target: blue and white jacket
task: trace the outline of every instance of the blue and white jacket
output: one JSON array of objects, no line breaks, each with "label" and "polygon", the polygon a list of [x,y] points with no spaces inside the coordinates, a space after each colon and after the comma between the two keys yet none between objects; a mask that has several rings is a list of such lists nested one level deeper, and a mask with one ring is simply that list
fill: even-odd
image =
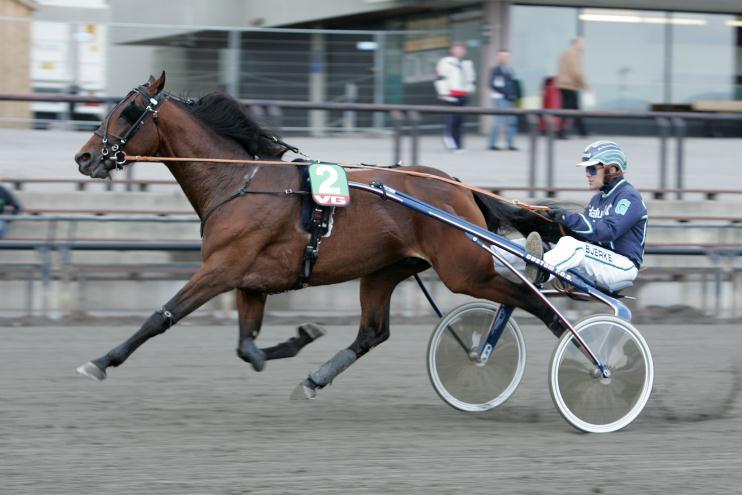
[{"label": "blue and white jacket", "polygon": [[563,223],[565,227],[578,234],[588,242],[602,246],[628,258],[639,268],[643,261],[644,247],[648,222],[648,216],[646,207],[638,191],[624,179],[619,177],[614,179],[601,189],[590,201],[586,207],[584,213],[569,213],[565,215]]}]

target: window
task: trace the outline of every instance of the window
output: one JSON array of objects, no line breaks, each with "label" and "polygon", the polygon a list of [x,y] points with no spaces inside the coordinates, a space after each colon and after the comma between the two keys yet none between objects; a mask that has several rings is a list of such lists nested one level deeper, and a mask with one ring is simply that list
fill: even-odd
[{"label": "window", "polygon": [[[510,34],[509,48],[511,53],[511,63],[516,75],[520,80],[525,99],[524,106],[530,108],[541,108],[542,85],[544,78],[556,75],[559,56],[569,45],[571,40],[577,35],[577,9],[572,8],[515,5],[511,7]],[[490,71],[491,67],[482,69]]]},{"label": "window", "polygon": [[665,51],[665,31],[668,19],[666,12],[646,11],[591,9],[582,9],[579,17],[582,24],[586,44],[584,59],[587,81],[595,95],[595,108],[609,110],[642,111],[649,110],[650,104],[664,101]]},{"label": "window", "polygon": [[733,99],[736,71],[735,67],[736,35],[735,16],[727,15],[672,13],[670,26],[672,43],[671,48],[672,57],[671,96],[673,102],[689,103],[698,100]]}]

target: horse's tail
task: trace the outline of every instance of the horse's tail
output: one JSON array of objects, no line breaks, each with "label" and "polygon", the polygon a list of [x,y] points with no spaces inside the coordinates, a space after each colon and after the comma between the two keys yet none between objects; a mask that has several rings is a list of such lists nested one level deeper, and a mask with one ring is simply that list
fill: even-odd
[{"label": "horse's tail", "polygon": [[[488,230],[501,233],[515,230],[526,236],[531,232],[538,232],[545,242],[557,242],[564,234],[558,224],[548,221],[544,217],[528,209],[509,204],[478,192],[472,192],[476,203],[484,215]],[[561,204],[551,200],[540,200],[535,203],[546,205],[559,205],[568,209],[573,209],[575,205],[565,203]]]}]

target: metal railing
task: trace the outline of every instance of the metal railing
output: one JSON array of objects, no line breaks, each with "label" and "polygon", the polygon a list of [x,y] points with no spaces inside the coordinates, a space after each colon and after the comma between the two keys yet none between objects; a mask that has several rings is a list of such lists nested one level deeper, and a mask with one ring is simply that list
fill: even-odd
[{"label": "metal railing", "polygon": [[[120,190],[145,192],[152,191],[153,186],[161,186],[167,190],[181,188],[176,180],[144,179],[123,179],[113,178],[104,182],[99,179],[82,178],[76,179],[9,177],[0,176],[0,182],[8,185],[15,191],[26,191],[30,185],[44,184],[53,185],[62,185],[67,184],[73,186],[76,191],[86,191],[91,187],[109,191]],[[684,195],[695,195],[704,200],[709,201],[716,201],[722,196],[742,196],[742,189],[685,188],[681,190],[674,188],[641,188],[642,193],[657,200],[667,199],[671,196],[680,193]],[[531,187],[516,185],[502,185],[492,186],[478,185],[479,188],[486,189],[496,194],[502,194],[514,192],[541,193],[551,197],[558,197],[560,193],[585,193],[585,187]],[[162,215],[168,215],[165,211]],[[33,209],[29,211],[37,211]]]},{"label": "metal railing", "polygon": [[[456,114],[486,116],[511,115],[524,117],[528,125],[528,179],[529,197],[533,197],[537,182],[537,158],[539,146],[539,123],[544,121],[546,145],[546,189],[555,189],[555,140],[557,136],[557,118],[583,118],[651,121],[655,123],[659,142],[658,189],[669,189],[669,155],[668,150],[671,138],[675,140],[675,180],[673,185],[677,199],[682,199],[685,182],[685,145],[687,121],[722,122],[733,122],[742,126],[742,114],[721,114],[697,112],[619,112],[542,109],[500,109],[481,107],[456,107],[429,105],[413,105],[350,103],[325,103],[298,101],[250,99],[241,101],[244,105],[260,109],[261,114],[270,116],[272,125],[280,130],[283,109],[323,110],[327,111],[384,113],[389,116],[393,138],[393,150],[394,162],[400,161],[402,156],[402,139],[408,135],[410,143],[410,164],[419,164],[421,128],[421,114]],[[101,103],[112,104],[120,101],[121,97],[97,97],[72,95],[20,94],[0,93],[0,101],[45,101],[75,103]]]},{"label": "metal railing", "polygon": [[[80,222],[193,223],[200,221],[197,217],[166,217],[151,215],[128,216],[124,215],[90,216],[68,215],[0,215],[0,219],[36,222],[48,222],[49,226],[43,239],[10,239],[0,240],[0,251],[23,251],[35,253],[34,261],[5,261],[0,264],[1,283],[5,283],[5,278],[25,280],[27,284],[26,310],[29,315],[33,310],[31,300],[42,299],[40,313],[45,316],[50,309],[48,292],[52,281],[69,282],[73,278],[82,285],[88,276],[120,276],[124,274],[145,274],[170,279],[185,279],[199,266],[198,262],[170,262],[139,260],[134,262],[98,264],[74,261],[73,252],[164,252],[197,253],[202,249],[200,240],[126,239],[82,239],[76,237],[75,226]],[[723,282],[730,281],[734,293],[739,283],[739,275],[742,269],[735,266],[735,260],[742,255],[742,244],[675,245],[649,245],[644,253],[649,256],[686,256],[703,257],[709,260],[708,265],[691,268],[683,267],[650,267],[640,278],[641,283],[651,283],[656,278],[699,275],[704,289],[704,302],[707,298],[706,293],[707,278],[711,277],[715,303],[703,305],[712,308],[715,314],[719,314],[723,298]],[[34,280],[42,283],[42,297],[37,299],[34,295]],[[738,310],[733,296],[730,315],[735,318]],[[68,231],[60,232],[59,223],[67,223]],[[737,228],[741,224],[729,224]]]}]

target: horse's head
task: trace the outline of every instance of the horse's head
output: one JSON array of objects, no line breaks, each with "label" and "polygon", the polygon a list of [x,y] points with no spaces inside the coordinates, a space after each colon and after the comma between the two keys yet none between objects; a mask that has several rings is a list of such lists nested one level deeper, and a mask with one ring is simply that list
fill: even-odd
[{"label": "horse's head", "polygon": [[165,80],[164,70],[159,78],[150,77],[148,82],[134,89],[110,111],[93,135],[82,147],[75,157],[80,173],[95,178],[107,178],[113,168],[121,168],[126,164],[125,153],[131,155],[154,155],[159,149],[159,134],[157,128],[158,110],[161,104],[169,95],[163,91]]}]

